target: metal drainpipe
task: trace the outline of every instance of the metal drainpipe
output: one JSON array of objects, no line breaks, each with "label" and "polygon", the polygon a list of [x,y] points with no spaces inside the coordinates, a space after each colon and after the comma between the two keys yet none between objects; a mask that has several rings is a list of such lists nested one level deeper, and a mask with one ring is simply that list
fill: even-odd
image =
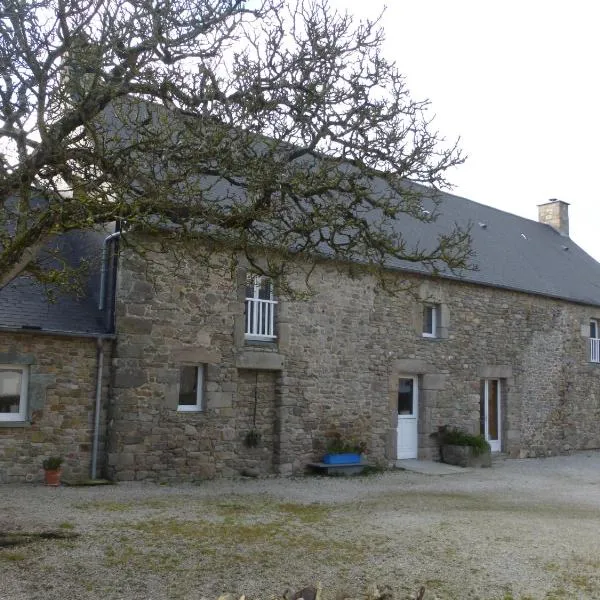
[{"label": "metal drainpipe", "polygon": [[105,306],[106,282],[108,268],[107,264],[108,246],[111,241],[120,237],[122,232],[118,231],[107,236],[103,242],[101,262],[100,294],[99,301],[99,310],[103,310]]},{"label": "metal drainpipe", "polygon": [[[97,337],[97,378],[94,423],[91,474],[91,480],[96,479],[97,470],[101,405],[102,393],[102,379],[104,356],[104,350],[102,337]],[[99,310],[104,310],[105,306],[106,282],[108,267],[107,263],[108,255],[108,247],[111,241],[120,237],[121,232],[117,231],[107,236],[103,242],[101,261],[100,292],[99,303]]]},{"label": "metal drainpipe", "polygon": [[104,355],[104,347],[102,338],[98,337],[97,340],[97,346],[98,350],[97,357],[97,380],[96,391],[94,425],[92,455],[91,476],[92,480],[96,479],[97,471],[97,464],[99,439],[101,404],[102,392],[102,382]]}]

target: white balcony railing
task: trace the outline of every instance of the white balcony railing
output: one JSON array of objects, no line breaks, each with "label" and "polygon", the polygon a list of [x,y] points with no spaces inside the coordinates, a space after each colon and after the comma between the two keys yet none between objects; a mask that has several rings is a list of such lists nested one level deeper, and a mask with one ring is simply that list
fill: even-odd
[{"label": "white balcony railing", "polygon": [[596,363],[600,363],[600,338],[590,338],[590,362]]},{"label": "white balcony railing", "polygon": [[271,340],[276,339],[275,330],[275,308],[278,302],[274,300],[266,300],[254,298],[246,298],[245,305],[246,312],[245,319],[245,335],[247,339],[266,340]]}]

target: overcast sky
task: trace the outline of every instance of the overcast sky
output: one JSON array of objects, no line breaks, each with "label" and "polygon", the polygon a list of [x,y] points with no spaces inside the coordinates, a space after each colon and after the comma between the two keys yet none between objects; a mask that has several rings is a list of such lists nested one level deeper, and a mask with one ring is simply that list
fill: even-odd
[{"label": "overcast sky", "polygon": [[388,4],[382,21],[387,34],[386,57],[394,59],[405,76],[414,99],[431,99],[431,111],[436,114],[437,129],[450,139],[460,136],[462,148],[468,156],[467,162],[449,174],[456,194],[532,219],[537,219],[537,205],[553,197],[570,202],[570,232],[572,239],[600,261],[600,195],[597,179],[600,142],[600,3],[595,0],[485,0],[331,0],[331,5],[363,17],[374,17]]}]

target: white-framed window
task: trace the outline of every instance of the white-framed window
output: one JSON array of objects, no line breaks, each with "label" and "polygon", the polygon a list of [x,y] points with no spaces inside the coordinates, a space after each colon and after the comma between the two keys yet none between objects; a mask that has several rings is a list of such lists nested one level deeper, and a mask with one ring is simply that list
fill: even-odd
[{"label": "white-framed window", "polygon": [[277,302],[274,298],[272,280],[268,277],[256,275],[249,275],[247,280],[245,298],[245,339],[271,341],[276,339],[275,328],[275,315]]},{"label": "white-framed window", "polygon": [[0,422],[21,422],[26,420],[27,414],[28,367],[13,365],[0,365]]},{"label": "white-framed window", "polygon": [[177,410],[180,412],[201,412],[205,410],[204,378],[205,365],[197,366],[182,366],[180,369],[179,394],[178,406]]},{"label": "white-framed window", "polygon": [[589,335],[590,347],[590,362],[600,363],[600,330],[599,323],[598,319],[590,319],[589,329],[590,329]]},{"label": "white-framed window", "polygon": [[439,318],[440,314],[439,305],[427,304],[423,308],[423,321],[422,336],[425,337],[434,338],[438,337]]}]

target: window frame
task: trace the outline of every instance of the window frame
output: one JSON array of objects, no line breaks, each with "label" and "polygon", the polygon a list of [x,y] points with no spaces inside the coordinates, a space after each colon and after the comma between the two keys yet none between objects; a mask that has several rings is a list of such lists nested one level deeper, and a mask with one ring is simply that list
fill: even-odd
[{"label": "window frame", "polygon": [[[594,363],[600,363],[600,331],[599,327],[600,323],[600,320],[596,318],[589,318],[589,329],[588,333],[589,345],[589,362]],[[592,335],[592,326],[595,330],[595,335]]]},{"label": "window frame", "polygon": [[[434,304],[428,303],[423,305],[422,318],[423,319],[422,326],[422,337],[427,338],[438,338],[440,311],[439,304]],[[431,331],[426,331],[425,328],[428,321],[426,313],[427,310],[431,310],[432,317],[431,322]]]},{"label": "window frame", "polygon": [[[198,413],[206,411],[205,398],[206,394],[205,393],[205,364],[200,364],[198,365],[180,365],[180,376],[178,394],[177,412],[185,413],[194,412]],[[180,404],[181,388],[181,371],[185,368],[195,368],[196,402],[195,404]]]},{"label": "window frame", "polygon": [[29,370],[27,366],[23,365],[0,364],[0,372],[5,371],[19,371],[21,374],[21,382],[19,398],[19,411],[15,413],[4,413],[0,412],[0,423],[3,424],[19,423],[26,422],[28,417],[28,394]]},{"label": "window frame", "polygon": [[[490,378],[482,378],[480,381],[480,433],[486,440],[490,444],[492,452],[501,452],[503,444],[503,410],[502,401],[504,390],[504,384],[502,378],[494,377]],[[490,439],[490,433],[489,429],[490,423],[490,403],[491,389],[492,385],[495,385],[496,415],[495,421],[497,438]]]},{"label": "window frame", "polygon": [[[247,341],[270,342],[276,342],[278,337],[276,328],[277,318],[276,319],[278,302],[275,299],[274,282],[273,278],[267,276],[254,273],[247,273],[244,291],[244,337]],[[258,301],[263,302],[271,307],[267,310],[270,312],[272,335],[265,335],[248,332],[249,321],[248,312],[250,303]],[[266,280],[269,284],[269,299],[260,298],[260,292],[262,288],[262,283]],[[248,295],[248,288],[252,287],[252,296]]]}]

